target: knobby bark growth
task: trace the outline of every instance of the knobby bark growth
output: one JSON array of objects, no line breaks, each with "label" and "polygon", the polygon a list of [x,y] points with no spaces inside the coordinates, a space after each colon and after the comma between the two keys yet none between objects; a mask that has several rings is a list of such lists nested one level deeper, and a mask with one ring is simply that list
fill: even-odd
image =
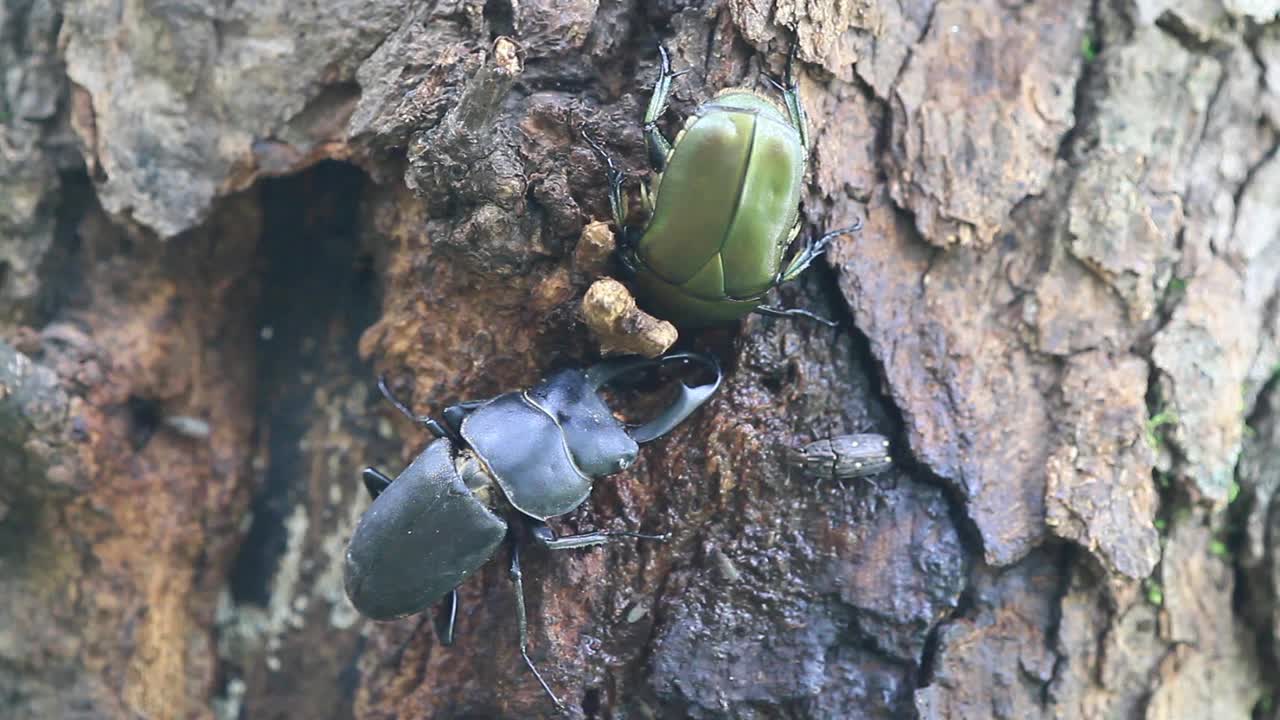
[{"label": "knobby bark growth", "polygon": [[[719,89],[779,74],[794,36],[814,144],[804,208],[809,230],[866,222],[861,233],[843,238],[782,300],[844,320],[842,330],[762,318],[681,338],[724,359],[727,382],[705,410],[596,490],[559,528],[671,531],[671,541],[527,557],[534,657],[576,717],[1276,718],[1280,620],[1280,25],[1277,1],[667,0],[386,0],[189,4],[10,0],[0,4],[0,652],[2,717],[544,717],[552,709],[519,660],[506,570],[496,561],[463,586],[458,646],[443,649],[415,620],[370,624],[352,611],[340,585],[343,544],[367,502],[357,474],[366,463],[397,472],[428,439],[380,402],[371,380],[382,371],[420,413],[529,384],[550,368],[596,357],[576,306],[595,275],[574,258],[584,226],[607,215],[603,170],[579,132],[599,138],[634,176],[644,172],[640,118],[663,42],[680,70],[670,124]],[[876,485],[816,486],[786,472],[786,447],[855,430],[892,436],[898,467]]]}]

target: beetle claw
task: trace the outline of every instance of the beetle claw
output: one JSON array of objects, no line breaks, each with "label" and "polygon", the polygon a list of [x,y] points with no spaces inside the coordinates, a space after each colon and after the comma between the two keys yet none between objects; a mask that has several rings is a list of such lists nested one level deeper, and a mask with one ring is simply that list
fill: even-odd
[{"label": "beetle claw", "polygon": [[566,708],[542,676],[528,655],[526,650],[522,646],[521,651],[522,657],[527,667],[533,674],[547,695],[552,701],[558,710],[563,713],[568,711]]},{"label": "beetle claw", "polygon": [[838,237],[854,233],[862,229],[863,225],[861,218],[857,218],[852,225],[832,231],[826,233],[812,243],[812,252],[815,257],[825,251],[832,240]]}]

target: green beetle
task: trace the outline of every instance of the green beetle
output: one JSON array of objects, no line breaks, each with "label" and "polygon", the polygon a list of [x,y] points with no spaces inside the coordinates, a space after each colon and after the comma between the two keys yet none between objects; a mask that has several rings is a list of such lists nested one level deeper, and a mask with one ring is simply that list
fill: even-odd
[{"label": "green beetle", "polygon": [[693,328],[730,323],[753,311],[771,315],[806,316],[832,326],[836,324],[800,309],[784,310],[763,305],[768,291],[799,276],[835,236],[858,230],[859,224],[810,241],[784,265],[785,252],[800,232],[799,204],[808,162],[807,122],[792,73],[794,46],[788,60],[785,85],[770,80],[782,94],[782,104],[749,88],[728,88],[697,108],[671,143],[660,132],[656,121],[665,113],[673,79],[681,73],[672,73],[668,52],[659,46],[661,64],[658,80],[644,117],[644,132],[649,161],[656,173],[650,187],[641,186],[642,200],[650,218],[642,228],[626,227],[627,205],[622,189],[625,176],[594,141],[587,139],[608,165],[611,209],[621,235],[620,262],[632,277],[643,307],[679,326]]}]

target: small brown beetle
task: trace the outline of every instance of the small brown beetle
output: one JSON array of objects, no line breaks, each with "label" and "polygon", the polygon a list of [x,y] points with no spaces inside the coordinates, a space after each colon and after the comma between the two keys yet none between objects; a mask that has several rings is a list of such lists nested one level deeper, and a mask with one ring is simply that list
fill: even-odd
[{"label": "small brown beetle", "polygon": [[862,478],[888,470],[892,465],[888,439],[883,435],[867,433],[842,435],[821,439],[800,447],[791,448],[787,458],[790,466],[803,472],[806,476],[819,480],[831,479],[838,480]]}]

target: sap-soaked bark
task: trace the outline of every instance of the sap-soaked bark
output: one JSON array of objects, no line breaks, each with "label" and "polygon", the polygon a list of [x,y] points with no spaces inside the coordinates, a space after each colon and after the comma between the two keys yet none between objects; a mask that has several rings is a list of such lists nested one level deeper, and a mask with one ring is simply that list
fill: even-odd
[{"label": "sap-soaked bark", "polygon": [[[357,474],[368,463],[394,474],[429,440],[377,396],[376,372],[419,413],[527,385],[558,365],[594,362],[598,346],[577,312],[591,282],[617,270],[592,241],[608,214],[603,167],[581,135],[598,139],[634,181],[646,171],[639,121],[664,43],[680,71],[664,131],[720,89],[781,75],[793,36],[812,141],[805,233],[865,222],[777,300],[843,320],[841,329],[755,318],[678,340],[721,357],[727,378],[708,405],[554,525],[562,532],[605,529],[671,533],[669,540],[524,556],[533,658],[575,718],[1264,717],[1276,714],[1280,637],[1277,364],[1280,360],[1280,24],[1277,1],[713,0],[670,2],[468,0],[217,4],[20,0],[0,4],[0,706],[1,717],[551,717],[553,707],[520,661],[505,553],[462,585],[456,647],[444,648],[415,619],[370,623],[353,612],[340,586],[343,544],[367,502]],[[786,446],[858,431],[891,436],[896,468],[868,482],[818,485],[786,469]],[[644,323],[616,321],[613,332],[645,335]],[[616,398],[641,415],[639,393]]]},{"label": "sap-soaked bark", "polygon": [[[1058,585],[1065,565],[1059,557],[1065,549],[1037,551],[1015,567],[1006,569],[982,568],[973,573],[971,588],[973,607],[962,617],[940,629],[934,664],[926,687],[915,693],[915,710],[922,719],[969,717],[1030,718],[1042,716],[1041,699],[1044,685],[1052,679],[1057,660],[1050,645]],[[988,680],[977,682],[978,674],[986,675]]]},{"label": "sap-soaked bark", "polygon": [[[213,310],[252,302],[255,282],[247,270],[252,254],[256,208],[251,201],[230,202],[209,226],[164,244],[144,234],[112,227],[96,208],[74,221],[80,241],[67,276],[46,278],[46,282],[78,285],[80,299],[40,332],[23,340],[33,360],[57,373],[67,397],[65,427],[43,426],[46,443],[66,437],[82,460],[68,492],[52,493],[60,483],[52,471],[21,476],[16,503],[4,521],[3,646],[0,651],[7,717],[131,716],[180,717],[207,709],[218,670],[210,639],[216,591],[223,581],[247,499],[251,364],[238,360],[252,344],[249,325]],[[207,437],[186,436],[163,424],[166,416],[198,417],[209,423]]]},{"label": "sap-soaked bark", "polygon": [[[841,717],[871,705],[886,714],[901,711],[930,628],[956,605],[965,574],[960,544],[940,492],[905,480],[865,505],[843,502],[828,489],[813,498],[837,506],[815,514],[809,501],[794,510],[789,521],[797,548],[786,554],[750,538],[717,545],[710,551],[716,562],[710,572],[672,575],[683,600],[672,607],[670,620],[657,636],[653,659],[653,686],[671,716],[713,717],[751,715],[750,708],[763,704],[819,705]],[[834,659],[848,643],[856,647],[867,666]],[[779,633],[761,632],[761,616],[794,630]],[[872,700],[868,686],[886,682],[893,691]],[[727,574],[719,564],[727,562],[736,570]],[[721,591],[727,582],[732,592]]]}]

